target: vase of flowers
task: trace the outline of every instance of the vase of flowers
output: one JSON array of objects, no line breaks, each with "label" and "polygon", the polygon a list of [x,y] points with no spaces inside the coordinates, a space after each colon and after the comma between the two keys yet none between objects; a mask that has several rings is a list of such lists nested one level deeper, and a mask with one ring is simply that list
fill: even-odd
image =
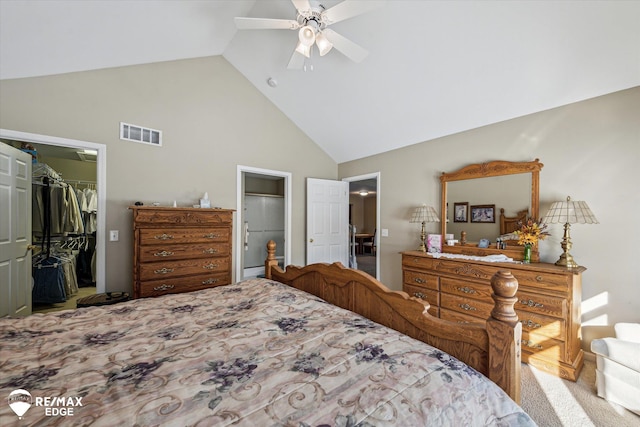
[{"label": "vase of flowers", "polygon": [[537,247],[539,240],[543,240],[550,234],[546,231],[547,225],[538,220],[530,218],[525,221],[521,221],[519,224],[519,229],[514,232],[518,238],[518,244],[524,246],[523,262],[530,263],[531,259],[532,249]]},{"label": "vase of flowers", "polygon": [[532,244],[526,243],[524,246],[523,262],[526,263],[530,263],[531,261]]}]

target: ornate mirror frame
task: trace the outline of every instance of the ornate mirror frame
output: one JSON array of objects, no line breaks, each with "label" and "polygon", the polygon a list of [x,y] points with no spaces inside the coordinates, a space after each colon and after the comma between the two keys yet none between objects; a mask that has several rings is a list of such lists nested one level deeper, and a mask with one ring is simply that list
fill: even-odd
[{"label": "ornate mirror frame", "polygon": [[443,240],[446,233],[447,221],[447,183],[455,181],[518,174],[531,173],[531,215],[534,219],[539,217],[539,177],[543,164],[539,162],[539,158],[533,161],[525,162],[514,162],[497,160],[484,163],[471,164],[451,173],[443,172],[440,177],[441,185],[441,231]]}]

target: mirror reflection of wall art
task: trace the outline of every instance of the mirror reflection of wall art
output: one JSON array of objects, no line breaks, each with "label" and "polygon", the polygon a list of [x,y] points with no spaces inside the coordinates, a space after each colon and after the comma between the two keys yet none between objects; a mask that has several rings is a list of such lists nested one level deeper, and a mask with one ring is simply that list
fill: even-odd
[{"label": "mirror reflection of wall art", "polygon": [[468,222],[468,202],[456,202],[458,203],[454,203],[454,222]]},{"label": "mirror reflection of wall art", "polygon": [[475,205],[470,207],[471,213],[471,223],[495,223],[495,205]]}]

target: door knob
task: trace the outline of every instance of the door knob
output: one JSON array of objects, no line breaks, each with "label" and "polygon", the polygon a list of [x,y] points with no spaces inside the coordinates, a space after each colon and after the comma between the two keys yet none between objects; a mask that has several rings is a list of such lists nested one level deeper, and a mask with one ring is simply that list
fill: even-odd
[{"label": "door knob", "polygon": [[313,243],[314,241],[313,237],[312,239],[311,237],[309,240],[310,243]]}]

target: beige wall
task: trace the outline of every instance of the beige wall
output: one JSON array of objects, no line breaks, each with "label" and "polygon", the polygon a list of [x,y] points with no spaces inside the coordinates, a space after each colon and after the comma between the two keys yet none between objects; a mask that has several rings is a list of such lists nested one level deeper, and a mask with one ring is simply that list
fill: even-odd
[{"label": "beige wall", "polygon": [[[601,224],[572,226],[573,254],[578,263],[588,268],[583,277],[583,329],[585,340],[611,333],[610,325],[619,321],[640,321],[640,274],[637,269],[635,244],[640,240],[640,231],[633,221],[640,205],[640,167],[640,87],[423,143],[338,166],[245,79],[222,56],[119,68],[54,76],[0,81],[0,128],[94,142],[107,145],[107,200],[106,229],[120,229],[120,242],[107,242],[107,289],[126,289],[130,287],[132,250],[131,217],[127,207],[136,200],[191,205],[206,191],[215,206],[236,207],[236,168],[238,164],[293,173],[293,212],[305,212],[305,177],[332,179],[381,172],[381,227],[389,230],[389,237],[381,237],[381,279],[392,288],[401,289],[400,251],[418,247],[419,225],[409,223],[411,208],[424,202],[439,208],[440,190],[438,176],[443,171],[453,171],[467,164],[498,159],[517,161],[539,158],[545,165],[541,174],[541,210],[568,195],[588,202]],[[118,139],[118,125],[121,121],[163,130],[163,147],[151,147]],[[293,215],[293,263],[304,264],[305,215]],[[552,226],[553,237],[541,243],[542,261],[554,262],[560,254],[561,226]],[[438,224],[429,224],[427,232],[439,232]]]},{"label": "beige wall", "polygon": [[[168,205],[176,200],[179,205],[191,206],[207,191],[213,205],[236,209],[236,170],[238,164],[292,173],[293,212],[305,212],[305,177],[337,179],[337,165],[222,57],[203,58],[43,77],[0,81],[0,128],[99,143],[107,145],[107,197],[106,230],[120,230],[119,242],[107,242],[106,252],[107,290],[130,289],[132,280],[132,235],[131,214],[126,208],[138,200],[148,203],[155,201]],[[163,130],[163,147],[155,147],[119,140],[119,121]],[[304,264],[305,215],[294,215],[292,226],[292,263]]]},{"label": "beige wall", "polygon": [[376,231],[377,217],[377,196],[367,196],[363,198],[363,215],[364,221],[363,228],[363,232],[369,233],[373,233]]},{"label": "beige wall", "polygon": [[355,226],[358,233],[374,233],[376,226],[376,218],[377,200],[375,196],[368,196],[364,197],[357,194],[350,194],[351,214],[351,224]]},{"label": "beige wall", "polygon": [[351,207],[351,219],[350,223],[356,227],[356,233],[362,233],[366,232],[364,225],[364,204],[363,197],[359,195],[350,194],[349,198]]},{"label": "beige wall", "polygon": [[[589,268],[583,275],[583,345],[586,350],[592,338],[613,333],[610,325],[623,321],[640,321],[640,271],[637,266],[639,251],[635,246],[640,242],[640,228],[635,223],[640,204],[640,86],[631,89],[535,114],[530,115],[339,165],[339,177],[357,176],[375,171],[381,172],[381,228],[389,229],[389,237],[380,238],[381,281],[396,289],[401,289],[401,251],[418,247],[419,225],[409,223],[411,208],[424,202],[433,205],[440,212],[440,186],[438,176],[444,171],[450,172],[468,164],[493,160],[526,161],[538,158],[545,165],[541,171],[540,190],[541,214],[555,201],[563,200],[569,195],[575,200],[587,201],[600,223],[596,225],[574,225],[571,229],[573,248],[571,252],[578,263]],[[540,244],[542,261],[555,262],[561,252],[562,226],[555,224],[550,229],[552,236]],[[427,232],[439,232],[438,223],[428,225]]]},{"label": "beige wall", "polygon": [[86,162],[84,161],[42,156],[38,160],[39,162],[49,164],[56,172],[60,173],[65,181],[73,180],[77,181],[96,182],[97,173],[96,162]]},{"label": "beige wall", "polygon": [[284,178],[276,179],[268,179],[256,177],[246,176],[245,179],[245,193],[262,194],[285,196],[284,182]]}]

